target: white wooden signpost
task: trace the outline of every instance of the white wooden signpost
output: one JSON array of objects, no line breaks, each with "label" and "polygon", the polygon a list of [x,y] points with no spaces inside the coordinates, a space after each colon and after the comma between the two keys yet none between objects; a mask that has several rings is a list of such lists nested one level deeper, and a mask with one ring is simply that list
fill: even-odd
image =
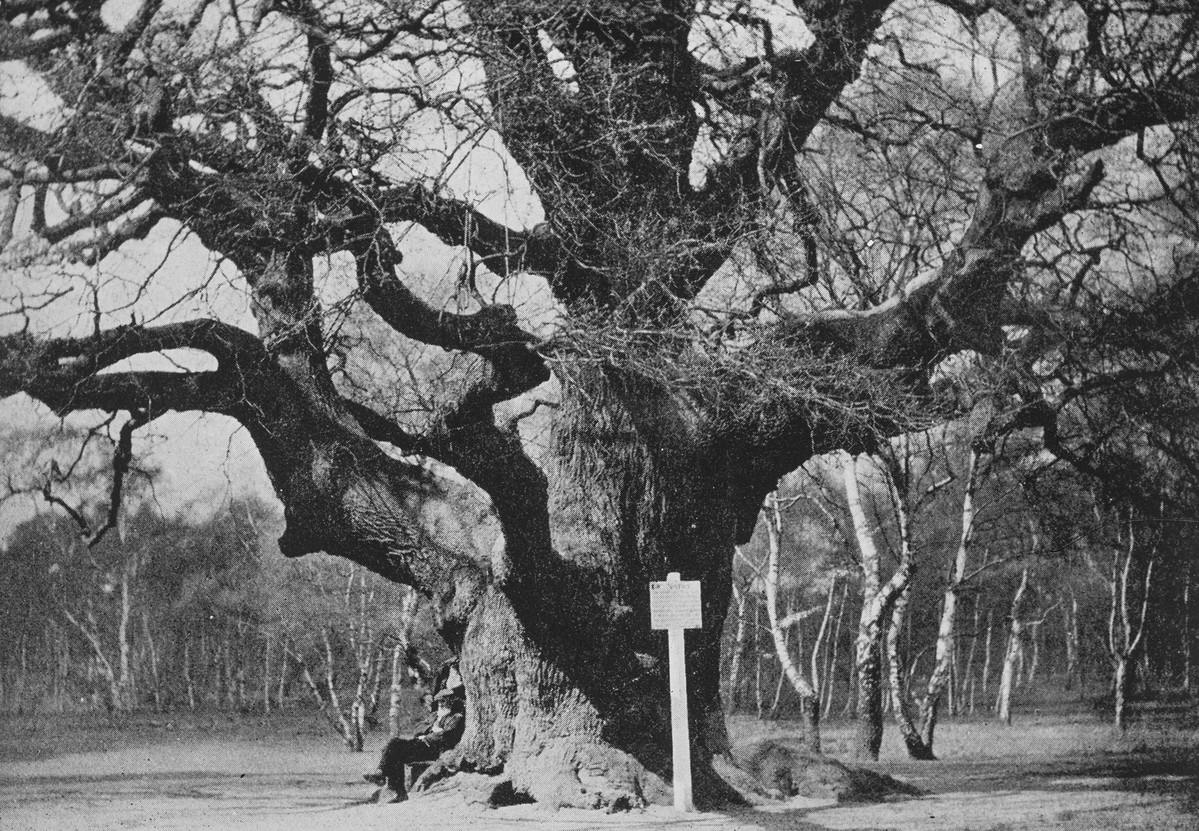
[{"label": "white wooden signpost", "polygon": [[671,705],[674,783],[674,806],[677,811],[692,812],[696,810],[693,802],[690,757],[689,728],[685,663],[684,630],[688,628],[700,628],[702,624],[700,583],[696,581],[682,581],[678,572],[671,572],[665,581],[650,582],[650,594],[651,628],[667,630]]}]

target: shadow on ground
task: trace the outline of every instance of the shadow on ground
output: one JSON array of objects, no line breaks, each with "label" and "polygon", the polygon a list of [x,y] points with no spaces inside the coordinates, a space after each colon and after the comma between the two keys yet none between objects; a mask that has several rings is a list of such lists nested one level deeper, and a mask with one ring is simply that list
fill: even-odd
[{"label": "shadow on ground", "polygon": [[[904,831],[1193,831],[1199,827],[1199,743],[1188,733],[1181,748],[1162,749],[1149,742],[1121,743],[1121,753],[1100,750],[1099,732],[1085,742],[1087,725],[1032,725],[1018,732],[966,725],[957,744],[945,743],[954,756],[935,763],[913,763],[897,757],[869,768],[920,788],[924,797],[891,797],[877,804],[842,803],[802,797],[729,812],[680,815],[666,808],[614,815],[523,806],[490,810],[467,805],[456,794],[430,794],[399,805],[363,805],[372,790],[360,777],[373,764],[376,747],[363,754],[348,754],[304,723],[202,725],[203,729],[164,725],[106,725],[94,729],[39,719],[32,729],[24,723],[0,736],[0,830],[103,831],[110,829],[281,831],[388,831],[408,827],[431,831],[503,831],[647,831],[666,828],[693,831],[800,831],[813,829],[900,829]],[[1070,751],[1044,742],[1058,733],[1075,746]],[[979,758],[981,748],[1002,758]],[[1026,755],[1031,746],[1044,755]]]},{"label": "shadow on ground", "polygon": [[[106,754],[83,754],[0,768],[0,827],[100,831],[111,828],[206,829],[236,828],[240,831],[320,831],[331,828],[369,831],[408,826],[437,831],[520,828],[529,831],[634,831],[675,828],[720,831],[831,829],[909,829],[927,831],[967,829],[1118,829],[1124,831],[1195,828],[1199,794],[1199,760],[1184,754],[1109,758],[1048,759],[1029,762],[979,761],[887,765],[880,768],[929,792],[924,797],[894,798],[878,804],[842,804],[799,797],[750,809],[684,816],[663,807],[615,816],[583,811],[548,811],[531,805],[489,810],[466,806],[455,794],[432,794],[397,806],[362,805],[368,790],[358,776],[363,756],[338,756],[328,770],[293,769],[276,772],[219,770],[221,747],[213,746],[204,754],[209,763],[196,769],[153,770],[155,755],[147,749],[124,760],[122,772],[120,760],[88,758]],[[256,759],[261,767],[271,763],[269,750]]]}]

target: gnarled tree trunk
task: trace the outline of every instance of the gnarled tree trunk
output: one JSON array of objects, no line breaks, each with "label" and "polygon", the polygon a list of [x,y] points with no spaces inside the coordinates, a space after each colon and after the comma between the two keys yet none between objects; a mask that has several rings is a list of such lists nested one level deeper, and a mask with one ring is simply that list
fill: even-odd
[{"label": "gnarled tree trunk", "polygon": [[731,557],[736,521],[722,485],[676,467],[677,459],[657,459],[619,404],[609,401],[600,408],[567,390],[546,471],[553,551],[536,552],[541,562],[535,573],[524,573],[510,542],[476,573],[468,592],[455,591],[454,604],[468,604],[467,613],[442,613],[443,633],[460,653],[468,700],[467,730],[456,754],[464,767],[483,771],[503,769],[519,790],[550,804],[617,804],[640,799],[665,800],[670,777],[668,684],[665,635],[648,628],[648,583],[676,570],[703,585],[703,629],[687,631],[693,771],[697,801],[729,797],[710,770],[711,756],[728,750],[719,693],[720,634],[729,602]]},{"label": "gnarled tree trunk", "polygon": [[[466,733],[452,756],[460,769],[505,774],[519,791],[550,805],[617,805],[669,798],[669,714],[664,635],[649,628],[648,583],[674,569],[702,583],[704,628],[687,633],[696,798],[713,802],[734,795],[711,771],[711,757],[728,749],[718,690],[720,634],[728,604],[733,543],[748,515],[738,515],[727,473],[694,467],[681,447],[662,454],[600,378],[584,396],[569,386],[564,392],[549,454],[540,468],[519,460],[510,436],[483,422],[454,436],[461,448],[492,440],[491,453],[512,452],[502,475],[527,479],[491,493],[506,534],[489,547],[477,545],[466,529],[454,532],[462,499],[479,498],[448,480],[407,469],[346,429],[329,448],[259,436],[269,468],[288,505],[288,528],[280,543],[287,555],[322,549],[347,557],[394,578],[419,585],[431,596],[443,636],[459,656],[468,700]],[[453,549],[422,533],[434,523]]]}]

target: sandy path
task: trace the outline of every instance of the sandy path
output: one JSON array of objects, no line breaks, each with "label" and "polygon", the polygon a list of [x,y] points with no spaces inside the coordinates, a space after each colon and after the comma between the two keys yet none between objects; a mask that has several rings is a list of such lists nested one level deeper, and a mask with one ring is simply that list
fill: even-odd
[{"label": "sandy path", "polygon": [[1190,813],[1199,799],[1199,773],[1149,776],[1140,786],[1099,776],[1061,777],[1021,789],[944,793],[880,805],[842,805],[799,799],[751,810],[683,816],[663,807],[612,816],[584,811],[547,811],[532,805],[490,810],[467,806],[454,794],[427,795],[400,805],[360,805],[370,789],[360,781],[365,757],[346,754],[314,754],[309,748],[219,741],[192,743],[181,740],[171,744],[65,756],[49,760],[0,764],[0,829],[106,831],[110,829],[236,829],[240,831],[321,831],[325,829],[453,831],[457,829],[522,829],[532,831],[646,831],[650,829],[696,829],[700,831],[738,831],[788,829],[908,829],[930,831],[957,829],[1118,829],[1122,831],[1199,828],[1199,818]]}]

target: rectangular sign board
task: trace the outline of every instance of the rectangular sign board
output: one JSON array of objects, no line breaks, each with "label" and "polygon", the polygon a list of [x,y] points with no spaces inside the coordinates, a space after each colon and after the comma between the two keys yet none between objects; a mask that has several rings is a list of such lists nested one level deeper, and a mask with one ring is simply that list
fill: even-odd
[{"label": "rectangular sign board", "polygon": [[651,618],[651,629],[675,629],[702,628],[700,581],[690,581],[673,580],[650,582]]}]

